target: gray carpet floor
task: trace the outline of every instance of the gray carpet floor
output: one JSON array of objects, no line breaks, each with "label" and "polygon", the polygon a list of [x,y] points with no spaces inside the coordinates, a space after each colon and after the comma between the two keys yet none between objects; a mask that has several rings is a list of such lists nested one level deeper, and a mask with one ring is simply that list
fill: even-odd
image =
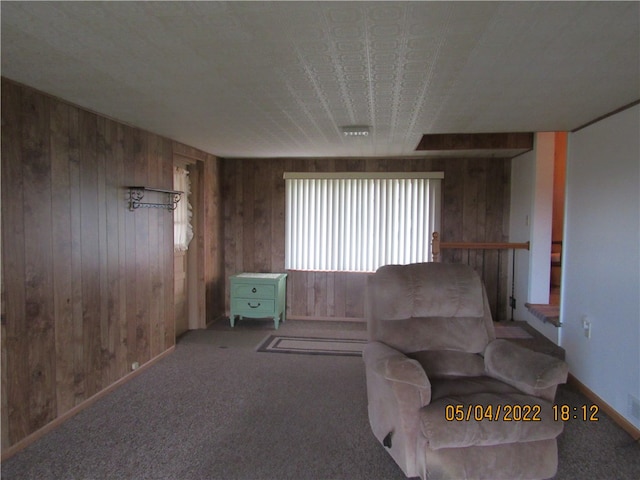
[{"label": "gray carpet floor", "polygon": [[[371,433],[367,418],[364,368],[361,357],[290,355],[256,352],[255,348],[263,337],[274,332],[271,328],[254,335],[244,335],[242,328],[216,344],[209,337],[215,330],[191,332],[180,340],[174,353],[91,406],[2,464],[2,479],[137,479],[214,480],[337,479],[398,480],[406,478]],[[598,423],[568,422],[559,440],[560,466],[556,479],[640,479],[640,446],[602,413]],[[588,399],[564,385],[558,393],[557,403],[586,404]],[[318,335],[318,327],[330,338],[335,324],[290,326]],[[361,326],[352,326],[352,335],[361,335]]]}]

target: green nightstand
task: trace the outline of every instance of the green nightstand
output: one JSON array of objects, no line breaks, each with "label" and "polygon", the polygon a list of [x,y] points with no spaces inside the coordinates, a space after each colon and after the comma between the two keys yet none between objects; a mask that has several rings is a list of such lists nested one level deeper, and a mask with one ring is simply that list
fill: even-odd
[{"label": "green nightstand", "polygon": [[275,328],[278,328],[280,320],[285,321],[286,301],[286,280],[287,274],[275,273],[244,273],[230,276],[230,325],[234,328],[236,316],[253,318],[273,318]]}]

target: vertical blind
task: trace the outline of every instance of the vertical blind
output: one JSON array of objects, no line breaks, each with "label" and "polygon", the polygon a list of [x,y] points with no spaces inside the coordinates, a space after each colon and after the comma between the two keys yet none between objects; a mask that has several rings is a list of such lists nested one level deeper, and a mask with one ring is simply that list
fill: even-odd
[{"label": "vertical blind", "polygon": [[382,265],[431,261],[431,233],[440,229],[440,188],[443,172],[415,173],[368,173],[364,174],[334,173],[288,173],[284,175],[286,187],[286,227],[285,268],[292,270],[335,271],[374,271]]}]

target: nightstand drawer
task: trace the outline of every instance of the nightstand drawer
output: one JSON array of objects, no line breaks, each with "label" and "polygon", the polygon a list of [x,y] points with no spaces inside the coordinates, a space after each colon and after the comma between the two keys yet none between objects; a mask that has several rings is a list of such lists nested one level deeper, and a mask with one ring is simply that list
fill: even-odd
[{"label": "nightstand drawer", "polygon": [[252,298],[271,299],[275,298],[275,285],[255,284],[238,284],[234,285],[233,292],[233,297],[248,298]]},{"label": "nightstand drawer", "polygon": [[233,298],[232,304],[232,308],[235,313],[242,316],[247,316],[259,318],[270,316],[273,316],[275,312],[275,301],[267,299],[243,298]]}]

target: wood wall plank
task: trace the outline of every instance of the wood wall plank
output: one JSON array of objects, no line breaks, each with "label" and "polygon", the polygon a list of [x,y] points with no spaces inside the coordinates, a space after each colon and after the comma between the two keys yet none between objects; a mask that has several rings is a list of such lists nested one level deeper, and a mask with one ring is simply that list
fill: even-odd
[{"label": "wood wall plank", "polygon": [[[174,285],[172,274],[174,268],[173,255],[166,252],[173,252],[174,245],[173,238],[173,214],[162,216],[158,226],[158,234],[160,238],[160,274],[163,280],[161,292],[163,299],[163,305],[161,309],[162,319],[162,328],[164,347],[163,351],[175,345],[174,322]],[[173,189],[173,141],[159,136],[159,148],[157,152],[158,158],[162,166],[158,172],[158,185],[162,188]]]},{"label": "wood wall plank", "polygon": [[80,110],[72,108],[69,113],[69,172],[70,178],[69,207],[71,214],[71,221],[70,242],[72,246],[71,253],[72,295],[71,299],[73,323],[73,335],[70,342],[73,353],[74,387],[74,404],[77,405],[86,399],[86,382],[84,338],[83,294],[82,277],[82,261],[81,188],[81,167],[80,134],[79,122]]},{"label": "wood wall plank", "polygon": [[51,203],[51,167],[48,137],[49,131],[49,121],[48,114],[50,103],[48,99],[33,92],[23,92],[22,99],[23,126],[22,131],[24,207],[25,291],[27,354],[23,359],[27,360],[31,381],[28,406],[29,407],[29,430],[40,428],[56,417],[55,367],[53,346],[55,342],[54,323],[52,228]]},{"label": "wood wall plank", "polygon": [[6,426],[8,438],[2,446],[3,450],[16,440],[30,434],[29,405],[29,389],[24,387],[24,380],[29,378],[28,364],[25,360],[28,353],[26,313],[25,273],[24,179],[23,174],[22,123],[22,90],[9,85],[3,85],[1,90],[2,98],[2,125],[1,134],[2,164],[2,265],[5,320],[3,346],[7,350],[2,362],[6,364],[6,389],[1,393],[7,400],[2,418],[9,420]]},{"label": "wood wall plank", "polygon": [[[125,299],[126,311],[126,341],[127,359],[126,364],[128,372],[133,362],[138,361],[136,348],[137,308],[138,283],[136,276],[136,247],[138,240],[136,234],[137,229],[136,222],[138,211],[134,212],[128,212],[124,219],[125,241],[124,252],[119,253],[124,256],[126,295]],[[123,126],[123,153],[126,160],[126,164],[125,169],[130,180],[126,184],[138,184],[135,180],[135,165],[133,159],[135,158],[134,135],[134,129],[128,126]]]},{"label": "wood wall plank", "polygon": [[323,318],[328,316],[328,303],[332,300],[329,298],[328,287],[328,278],[330,274],[329,272],[317,272],[315,276],[315,280],[313,284],[313,290],[314,294],[313,303],[313,311],[311,316]]},{"label": "wood wall plank", "polygon": [[[3,394],[0,398],[0,413],[1,445],[4,447],[10,445],[9,423],[9,405],[7,392],[8,388],[7,346],[7,336],[4,322],[0,324],[0,346],[1,350],[0,365],[0,388]],[[5,315],[4,309],[1,315]],[[5,298],[3,294],[1,298]]]},{"label": "wood wall plank", "polygon": [[75,405],[75,379],[73,339],[73,305],[71,300],[73,295],[72,264],[72,245],[69,239],[71,228],[71,185],[69,159],[70,141],[69,106],[61,103],[53,103],[50,110],[51,118],[50,122],[51,132],[50,140],[52,184],[52,206],[53,220],[52,224],[53,246],[55,341],[56,357],[57,413],[67,411]]},{"label": "wood wall plank", "polygon": [[[164,305],[160,300],[164,292],[161,262],[161,253],[164,246],[162,232],[160,228],[166,216],[172,218],[171,212],[163,209],[150,209],[149,213],[148,238],[148,250],[149,254],[148,263],[149,278],[148,291],[149,305],[147,322],[150,326],[148,338],[149,348],[149,359],[153,358],[163,352],[165,348],[163,311]],[[148,143],[146,163],[146,169],[148,173],[148,185],[160,188],[162,171],[162,163],[157,160],[162,154],[162,147],[159,136],[148,136]]]},{"label": "wood wall plank", "polygon": [[285,230],[286,226],[285,217],[285,199],[286,195],[285,188],[285,184],[282,180],[282,174],[286,169],[287,161],[283,159],[276,159],[271,161],[267,168],[267,173],[269,181],[269,185],[272,185],[271,194],[271,215],[270,250],[271,254],[270,269],[273,270],[285,264],[285,242],[276,240],[285,238]]},{"label": "wood wall plank", "polygon": [[110,346],[109,304],[112,300],[108,286],[108,264],[109,260],[107,248],[108,244],[107,221],[107,160],[109,144],[106,138],[107,133],[106,129],[107,119],[97,115],[96,120],[97,133],[96,154],[97,184],[97,207],[99,266],[99,339],[100,343],[99,354],[95,360],[101,373],[101,377],[98,383],[98,392],[110,384],[109,379],[109,366],[112,362],[112,350]]},{"label": "wood wall plank", "polygon": [[[173,278],[174,264],[174,258],[173,254],[174,242],[173,217],[169,217],[165,216],[160,226],[162,239],[161,256],[162,273],[164,280],[163,294],[164,306],[163,310],[164,314],[164,346],[165,350],[174,346],[176,337],[175,333],[174,300],[174,282]],[[162,166],[159,181],[160,188],[173,189],[173,169],[174,143],[167,139],[163,139],[162,143],[161,158],[157,160],[162,162]]]},{"label": "wood wall plank", "polygon": [[364,318],[364,295],[367,273],[358,273],[350,272],[348,273],[344,273],[346,287],[345,290],[346,294],[345,303],[345,316],[348,318]]},{"label": "wood wall plank", "polygon": [[196,298],[191,303],[195,306],[196,312],[189,311],[190,320],[189,322],[190,328],[196,328],[206,326],[206,306],[205,261],[205,246],[204,242],[206,225],[205,216],[205,200],[207,197],[207,192],[205,186],[204,161],[199,161],[190,168],[191,176],[192,198],[192,223],[194,231],[194,238],[189,249],[188,270],[194,270],[196,274],[197,284],[189,283],[188,292],[190,298]]},{"label": "wood wall plank", "polygon": [[[464,237],[463,231],[461,230],[462,224],[463,207],[465,199],[464,194],[464,182],[460,180],[465,178],[466,162],[463,160],[449,163],[446,172],[446,177],[442,187],[443,198],[442,203],[442,211],[440,240],[447,239]],[[453,252],[449,251],[443,254],[443,261],[461,263],[460,251]],[[449,181],[450,178],[457,179],[456,181]]]},{"label": "wood wall plank", "polygon": [[[242,250],[243,252],[242,259],[245,269],[252,272],[257,270],[255,262],[256,244],[255,211],[256,179],[255,164],[255,160],[251,160],[244,170],[244,175],[241,187],[243,189],[242,218],[242,227],[243,231],[242,242]],[[267,187],[261,184],[260,188],[264,189]],[[261,231],[258,235],[262,235]]]},{"label": "wood wall plank", "polygon": [[347,314],[346,313],[346,275],[343,273],[337,272],[333,274],[334,280],[334,299],[333,297],[334,316],[338,318],[346,318]]},{"label": "wood wall plank", "polygon": [[[114,121],[106,120],[105,125],[105,163],[106,199],[105,203],[106,213],[105,225],[108,238],[106,249],[106,288],[107,296],[106,314],[107,318],[106,347],[108,354],[108,362],[103,377],[103,385],[110,385],[128,372],[124,367],[127,363],[126,348],[126,329],[122,320],[126,318],[126,285],[124,280],[126,275],[125,257],[126,245],[124,226],[124,214],[127,213],[123,185],[125,177],[125,166],[123,136],[122,128]],[[110,237],[109,232],[118,232]]]},{"label": "wood wall plank", "polygon": [[287,279],[288,284],[287,289],[287,306],[289,310],[288,316],[308,316],[307,307],[307,281],[311,276],[305,272],[297,271],[289,271]]},{"label": "wood wall plank", "polygon": [[[147,208],[136,212],[136,221],[135,225],[136,231],[136,250],[135,254],[136,262],[136,286],[137,290],[135,344],[135,360],[142,364],[150,359],[150,329],[146,328],[150,321],[150,309],[151,299],[149,295],[151,279],[150,264],[151,253],[149,249],[150,235],[150,218],[156,209]],[[148,167],[148,157],[149,137],[139,130],[134,131],[134,176],[136,185],[150,185],[150,173]],[[151,195],[147,199],[151,202]]]},{"label": "wood wall plank", "polygon": [[97,115],[81,110],[79,117],[80,147],[80,198],[81,252],[82,284],[82,311],[85,371],[85,395],[89,397],[101,390],[101,379],[91,373],[101,371],[100,308],[100,267],[99,230],[97,136]]}]

